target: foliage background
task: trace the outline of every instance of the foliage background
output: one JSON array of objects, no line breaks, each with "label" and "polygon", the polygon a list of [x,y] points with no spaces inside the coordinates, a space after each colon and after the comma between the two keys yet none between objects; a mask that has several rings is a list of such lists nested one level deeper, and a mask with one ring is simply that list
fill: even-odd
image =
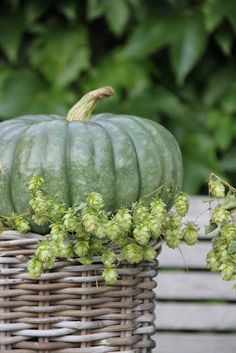
[{"label": "foliage background", "polygon": [[86,91],[105,85],[112,85],[116,91],[116,97],[101,103],[97,111],[106,111],[139,115],[161,122],[176,136],[183,152],[185,172],[185,191],[192,193],[205,192],[204,184],[211,171],[228,178],[236,185],[236,62],[235,58],[236,38],[236,0],[87,0],[63,0],[59,1],[21,0],[1,0],[0,7],[0,119],[6,119],[23,114],[46,113],[64,114],[73,103]]}]

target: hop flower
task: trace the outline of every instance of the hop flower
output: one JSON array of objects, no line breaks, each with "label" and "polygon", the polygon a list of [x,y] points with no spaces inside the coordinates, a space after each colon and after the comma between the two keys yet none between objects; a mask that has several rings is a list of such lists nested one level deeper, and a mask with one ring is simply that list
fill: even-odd
[{"label": "hop flower", "polygon": [[96,230],[97,225],[98,223],[98,219],[97,215],[91,212],[87,211],[83,216],[82,218],[83,224],[85,228],[86,231],[90,233],[94,233]]},{"label": "hop flower", "polygon": [[224,224],[221,229],[221,233],[220,231],[222,237],[226,239],[228,241],[230,241],[236,238],[236,224],[232,222],[226,224]]},{"label": "hop flower", "polygon": [[221,237],[221,233],[218,233],[220,234],[216,237],[219,239],[213,239],[212,244],[213,242],[213,250],[219,254],[219,257],[222,263],[225,263],[229,261],[230,254],[229,256],[228,250],[230,242]]},{"label": "hop flower", "polygon": [[130,232],[132,225],[132,217],[130,213],[129,209],[125,208],[120,208],[122,209],[119,209],[114,218],[115,222],[121,227],[124,232]]},{"label": "hop flower", "polygon": [[[47,212],[51,211],[51,208],[54,206],[55,200],[50,197],[44,192],[44,203],[47,210]],[[41,191],[37,191],[38,194]]]},{"label": "hop flower", "polygon": [[90,250],[92,254],[100,254],[103,249],[103,243],[101,239],[95,238],[93,239],[91,239],[90,244]]},{"label": "hop flower", "polygon": [[74,249],[75,254],[79,256],[79,257],[83,257],[87,256],[88,253],[90,248],[89,246],[89,242],[87,241],[79,241],[75,244]]},{"label": "hop flower", "polygon": [[71,258],[75,256],[74,247],[73,243],[63,240],[56,240],[52,241],[52,246],[56,257],[59,258]]},{"label": "hop flower", "polygon": [[221,264],[220,258],[219,257],[217,253],[213,250],[212,250],[207,254],[206,261],[207,259],[207,265],[208,267],[211,271],[215,272],[219,271]]},{"label": "hop flower", "polygon": [[94,231],[94,235],[101,239],[106,237],[106,222],[101,222],[99,223],[98,223]]},{"label": "hop flower", "polygon": [[212,243],[213,249],[218,252],[222,254],[226,251],[229,243],[228,240],[221,236],[221,232],[217,232],[219,233],[213,238]]},{"label": "hop flower", "polygon": [[230,214],[229,211],[225,210],[221,205],[217,205],[213,211],[213,212],[211,220],[214,223],[218,225],[223,225],[227,220]]},{"label": "hop flower", "polygon": [[59,221],[63,218],[66,208],[66,207],[65,203],[60,201],[54,200],[49,200],[48,203],[48,208],[49,218],[53,219],[54,221],[59,220]]},{"label": "hop flower", "polygon": [[34,221],[38,224],[41,225],[48,223],[48,218],[55,221],[57,220],[61,220],[64,214],[66,207],[65,203],[56,199],[54,199],[50,197],[42,190],[36,190],[33,194],[30,200],[29,204],[32,210],[33,216]]},{"label": "hop flower", "polygon": [[116,283],[118,278],[118,274],[116,270],[113,268],[105,268],[102,273],[102,275],[104,279],[107,284],[112,284]]},{"label": "hop flower", "polygon": [[168,221],[168,224],[169,222],[168,227],[170,227],[172,229],[179,229],[181,225],[181,217],[178,215],[173,214],[175,213],[170,213]]},{"label": "hop flower", "polygon": [[223,263],[225,264],[222,264],[220,268],[221,270],[221,275],[223,280],[228,281],[232,279],[235,273],[235,266],[234,268],[233,264]]},{"label": "hop flower", "polygon": [[143,258],[143,254],[142,247],[139,245],[133,242],[124,247],[122,250],[122,255],[123,259],[127,261],[128,263],[133,264],[139,263]]},{"label": "hop flower", "polygon": [[76,253],[75,255],[74,248],[74,243],[70,241],[66,241],[64,244],[64,249],[63,256],[61,257],[70,258],[68,259],[75,257]]},{"label": "hop flower", "polygon": [[97,220],[97,222],[94,230],[93,233],[95,236],[101,239],[106,237],[106,233],[107,227],[109,222],[108,215],[104,210],[99,210],[101,211],[96,212]]},{"label": "hop flower", "polygon": [[48,224],[48,218],[45,216],[40,215],[38,214],[34,214],[32,217],[33,221],[38,225],[43,225]]},{"label": "hop flower", "polygon": [[29,202],[29,204],[34,212],[39,213],[47,213],[46,195],[42,190],[36,190],[36,191],[32,197],[31,198]]},{"label": "hop flower", "polygon": [[52,241],[51,245],[53,249],[54,253],[57,258],[70,258],[75,256],[74,249],[74,244],[66,238],[66,232],[63,231],[65,230],[60,229],[57,233],[54,228],[50,233]]},{"label": "hop flower", "polygon": [[175,201],[175,207],[177,212],[179,216],[183,217],[186,216],[187,213],[189,209],[189,202],[188,195],[186,193],[180,192]]},{"label": "hop flower", "polygon": [[141,245],[145,245],[149,242],[151,235],[149,228],[145,223],[144,225],[140,225],[135,227],[133,231],[133,235],[137,243]]},{"label": "hop flower", "polygon": [[219,256],[222,263],[226,262],[228,258],[228,249],[225,250],[220,253],[220,256]]},{"label": "hop flower", "polygon": [[115,241],[117,245],[121,248],[122,248],[129,243],[129,236],[128,238],[127,234],[123,233],[121,233],[118,238],[117,237]]},{"label": "hop flower", "polygon": [[143,203],[145,202],[140,201],[139,202],[135,204],[133,212],[133,219],[135,224],[138,224],[143,222],[144,221],[145,221],[149,214],[149,210],[146,204]]},{"label": "hop flower", "polygon": [[64,235],[66,234],[65,230],[62,224],[60,223],[53,223],[51,226],[50,224],[51,230],[50,234],[52,235],[56,235],[60,233],[62,233]]},{"label": "hop flower", "polygon": [[147,261],[152,261],[156,258],[157,254],[156,251],[151,245],[147,244],[148,245],[143,246],[142,251],[143,249],[143,259]]},{"label": "hop flower", "polygon": [[27,267],[29,275],[32,278],[39,278],[43,271],[43,266],[42,261],[41,261],[36,257],[35,256],[31,258],[27,264]]},{"label": "hop flower", "polygon": [[158,239],[160,237],[161,233],[162,225],[159,220],[155,215],[150,214],[147,219],[146,222],[146,223],[148,226],[151,233],[153,239]]},{"label": "hop flower", "polygon": [[40,190],[37,190],[30,200],[29,203],[30,206],[33,212],[32,218],[36,224],[41,225],[43,225],[48,224],[48,218],[49,212],[47,203],[46,196],[44,192]]},{"label": "hop flower", "polygon": [[87,266],[92,264],[93,260],[93,259],[91,255],[87,255],[87,256],[80,257],[80,261],[82,264]]},{"label": "hop flower", "polygon": [[30,192],[35,192],[35,191],[44,187],[44,179],[40,176],[35,176],[31,178],[29,182],[28,188]]},{"label": "hop flower", "polygon": [[51,245],[48,241],[44,240],[42,241],[40,241],[35,253],[35,255],[39,261],[40,260],[47,268],[52,268],[54,264],[55,260],[55,255],[53,249]]},{"label": "hop flower", "polygon": [[212,196],[216,198],[224,198],[225,196],[225,187],[221,180],[218,178],[212,175],[208,183],[209,193]]},{"label": "hop flower", "polygon": [[65,228],[69,231],[76,231],[76,230],[78,226],[78,218],[76,216],[76,211],[71,208],[69,208],[65,213],[63,219],[63,224]]},{"label": "hop flower", "polygon": [[113,219],[106,222],[106,227],[105,225],[106,233],[107,236],[110,240],[114,240],[118,239],[121,233],[121,230],[119,226],[115,221],[114,219]]},{"label": "hop flower", "polygon": [[150,225],[150,229],[151,233],[153,239],[157,240],[161,235],[161,229],[157,221],[156,224],[154,221],[153,224]]},{"label": "hop flower", "polygon": [[11,222],[13,229],[15,229],[19,231],[21,233],[27,233],[30,229],[30,225],[28,221],[24,218],[21,216],[13,216],[13,218]]},{"label": "hop flower", "polygon": [[107,250],[103,253],[102,257],[102,261],[105,267],[109,267],[113,266],[116,260],[116,255],[113,251],[109,250]]},{"label": "hop flower", "polygon": [[195,224],[192,222],[187,222],[185,228],[183,230],[183,238],[185,242],[189,245],[193,245],[197,243],[198,239],[198,235],[199,227]]},{"label": "hop flower", "polygon": [[103,197],[98,193],[94,192],[92,192],[88,194],[86,199],[88,207],[93,209],[95,210],[99,210],[103,208],[105,204],[104,203]]},{"label": "hop flower", "polygon": [[167,229],[167,230],[165,235],[166,243],[170,248],[174,248],[173,249],[178,247],[181,239],[182,237],[182,235],[179,229]]},{"label": "hop flower", "polygon": [[165,221],[167,214],[166,204],[160,199],[153,199],[150,205],[151,213],[151,215],[156,217],[161,226],[162,226]]}]

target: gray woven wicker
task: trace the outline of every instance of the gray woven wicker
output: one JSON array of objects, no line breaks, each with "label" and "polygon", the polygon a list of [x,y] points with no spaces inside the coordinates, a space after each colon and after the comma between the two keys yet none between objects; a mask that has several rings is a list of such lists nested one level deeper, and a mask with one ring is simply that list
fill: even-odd
[{"label": "gray woven wicker", "polygon": [[27,274],[26,265],[29,257],[33,254],[35,246],[41,235],[30,233],[23,235],[14,231],[7,231],[0,234],[0,353],[104,353],[109,352],[116,353],[120,352],[131,353],[150,353],[155,344],[151,338],[155,331],[154,318],[154,303],[155,295],[152,289],[157,285],[153,279],[156,275],[158,262],[144,263],[134,266],[123,263],[118,267],[119,279],[115,285],[106,286],[100,272],[101,264],[99,258],[95,258],[94,264],[85,267],[75,260],[71,261],[57,262],[55,268],[41,276],[40,280],[31,280]]}]

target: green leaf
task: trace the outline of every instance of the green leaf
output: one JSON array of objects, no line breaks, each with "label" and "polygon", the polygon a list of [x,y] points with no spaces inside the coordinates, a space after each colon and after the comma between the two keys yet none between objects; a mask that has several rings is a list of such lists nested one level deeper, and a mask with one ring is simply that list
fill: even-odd
[{"label": "green leaf", "polygon": [[229,114],[233,114],[236,113],[236,99],[235,101],[236,93],[236,83],[233,81],[231,81],[231,84],[223,96],[221,100],[221,105],[225,112]]},{"label": "green leaf", "polygon": [[223,4],[220,0],[220,2],[222,7],[223,7],[225,15],[227,16],[234,30],[234,31],[236,35],[236,2],[233,0],[224,0]]},{"label": "green leaf", "polygon": [[234,66],[230,65],[227,66],[222,68],[217,69],[209,79],[207,83],[207,86],[204,95],[203,99],[204,103],[208,106],[212,106],[216,104],[224,95],[232,84],[232,81],[236,79],[236,71]]},{"label": "green leaf", "polygon": [[223,7],[222,5],[222,1],[214,0],[208,0],[203,3],[203,4],[204,22],[205,20],[206,27],[209,32],[212,32],[222,21],[224,17]]},{"label": "green leaf", "polygon": [[236,240],[235,240],[231,241],[231,242],[228,249],[228,253],[231,254],[235,254],[236,252]]},{"label": "green leaf", "polygon": [[187,155],[185,159],[184,170],[184,183],[183,190],[188,193],[192,195],[197,194],[198,191],[203,183],[205,183],[209,174],[212,170],[211,168],[202,162],[198,160],[192,160],[190,156]]},{"label": "green leaf", "polygon": [[228,56],[231,54],[231,50],[233,45],[234,40],[234,36],[231,30],[227,29],[228,28],[223,28],[215,34],[215,38],[218,45],[224,54]]},{"label": "green leaf", "polygon": [[67,20],[71,21],[75,21],[77,16],[77,6],[78,2],[73,0],[69,0],[71,1],[69,2],[66,0],[65,1],[61,1],[57,3],[59,4],[57,5],[59,10],[67,19]]},{"label": "green leaf", "polygon": [[86,79],[87,83],[85,84],[86,90],[104,85],[109,85],[116,88],[117,93],[124,88],[128,89],[130,97],[137,96],[141,92],[149,85],[148,68],[148,63],[145,63],[144,67],[143,63],[136,63],[130,60],[121,60],[114,54],[104,58],[98,66],[90,69],[90,79]]},{"label": "green leaf", "polygon": [[45,86],[43,91],[41,91],[34,95],[32,103],[25,109],[25,113],[32,114],[38,114],[42,113],[47,114],[54,114],[62,116],[65,116],[69,109],[74,103],[78,97],[78,93],[76,94],[69,89],[63,88],[55,89],[49,86]]},{"label": "green leaf", "polygon": [[[186,113],[186,108],[184,105],[177,96],[165,87],[160,85],[159,85],[153,93],[153,100],[156,100],[155,104],[159,112],[163,113],[170,116],[170,120],[176,118],[179,122]],[[157,97],[157,99],[154,98]]]},{"label": "green leaf", "polygon": [[25,20],[28,25],[32,25],[37,19],[45,13],[48,8],[49,8],[50,4],[49,2],[40,2],[37,0],[32,0],[30,1],[25,3],[25,7],[24,12],[25,16]]},{"label": "green leaf", "polygon": [[182,84],[188,74],[193,68],[199,60],[204,52],[206,48],[208,40],[207,34],[201,14],[197,13],[192,13],[191,16],[183,16],[182,20],[182,29],[177,33],[172,43],[170,52],[171,58],[171,62],[178,84]]},{"label": "green leaf", "polygon": [[126,1],[126,0],[113,1],[107,0],[103,0],[104,4],[104,8],[105,12],[104,13],[108,24],[112,32],[116,35],[121,35],[124,31],[129,19],[130,15],[130,9]]},{"label": "green leaf", "polygon": [[8,1],[11,7],[11,9],[16,10],[18,9],[20,4],[20,0],[10,0]]},{"label": "green leaf", "polygon": [[20,115],[26,113],[33,99],[43,87],[42,81],[33,73],[27,70],[8,70],[7,73],[0,71],[0,76],[4,75],[4,79],[0,83],[1,90],[0,91],[0,114],[1,118],[5,118],[12,117],[16,115]]},{"label": "green leaf", "polygon": [[154,21],[144,22],[135,27],[134,31],[130,36],[125,46],[119,51],[119,56],[126,59],[132,59],[136,60],[145,58],[159,49],[166,46],[170,43],[172,39],[179,30],[180,22],[178,22],[178,17],[168,15],[162,18],[158,18]]},{"label": "green leaf", "polygon": [[235,0],[207,0],[203,5],[203,10],[205,17],[205,22],[208,30],[212,32],[222,21],[227,16],[236,34],[236,4]]},{"label": "green leaf", "polygon": [[0,46],[9,60],[14,63],[16,61],[25,28],[25,24],[24,15],[22,9],[19,9],[16,13],[9,9],[10,8],[4,7],[6,8],[1,9],[0,26]]},{"label": "green leaf", "polygon": [[[221,165],[222,169],[226,171],[227,172],[235,172],[236,170],[236,147],[233,147],[224,155],[221,161]],[[236,132],[235,130],[235,134],[236,136]]]},{"label": "green leaf", "polygon": [[207,115],[206,125],[213,136],[217,147],[223,150],[227,149],[229,147],[233,140],[235,131],[231,127],[233,126],[234,120],[235,119],[233,116],[221,111],[217,110],[211,110]]},{"label": "green leaf", "polygon": [[6,70],[0,68],[0,119],[2,120],[16,116],[37,113],[37,114],[46,113],[64,114],[67,110],[67,108],[75,99],[74,95],[72,95],[70,91],[60,90],[54,90],[47,86],[43,80],[38,75],[27,69],[15,70],[10,69]]},{"label": "green leaf", "polygon": [[219,175],[219,168],[220,168],[215,151],[214,141],[204,132],[194,132],[185,133],[185,139],[181,145],[181,149],[184,156],[184,189],[187,193],[194,194],[198,191],[201,185],[207,181],[210,172],[214,172]]},{"label": "green leaf", "polygon": [[105,10],[104,3],[99,0],[88,0],[87,3],[87,16],[88,20],[93,20],[103,15]]},{"label": "green leaf", "polygon": [[56,87],[63,87],[77,79],[81,72],[89,68],[90,64],[90,60],[89,58],[90,54],[86,32],[80,27],[65,28],[54,26],[53,28],[49,28],[37,41],[32,49],[31,56],[31,60],[34,66],[45,76],[48,81]]}]

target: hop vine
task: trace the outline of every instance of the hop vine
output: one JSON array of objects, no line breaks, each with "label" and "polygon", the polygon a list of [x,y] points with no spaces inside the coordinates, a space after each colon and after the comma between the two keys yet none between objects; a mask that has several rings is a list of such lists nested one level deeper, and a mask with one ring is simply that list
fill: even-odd
[{"label": "hop vine", "polygon": [[[22,233],[26,233],[30,230],[32,222],[49,228],[48,235],[38,243],[34,256],[28,261],[28,273],[33,278],[39,278],[44,271],[53,267],[57,259],[66,258],[64,259],[78,258],[83,265],[90,265],[93,261],[94,256],[101,256],[102,265],[101,274],[107,284],[114,284],[119,278],[117,267],[120,261],[125,261],[131,264],[137,264],[143,261],[152,261],[157,257],[155,245],[164,240],[168,246],[173,249],[179,247],[181,241],[191,246],[197,243],[199,236],[199,227],[193,222],[184,222],[184,218],[189,210],[189,200],[187,194],[180,192],[174,200],[174,207],[170,210],[157,192],[149,203],[143,197],[130,208],[122,207],[112,214],[104,209],[105,203],[102,195],[92,192],[86,195],[85,201],[68,208],[64,202],[48,194],[44,180],[41,176],[35,176],[29,182],[29,190],[30,194],[29,211],[23,215],[13,214],[9,217],[0,216],[0,229],[15,229]],[[206,259],[208,267],[213,271],[220,272],[223,279],[228,281],[236,279],[236,190],[226,181],[212,173],[208,183],[209,195],[219,202],[211,210],[210,224],[206,228],[208,232],[216,230],[216,234],[212,241],[212,248]]]},{"label": "hop vine", "polygon": [[236,189],[227,182],[214,174],[211,174],[208,183],[209,195],[219,202],[211,210],[211,214],[210,225],[205,228],[208,233],[215,229],[217,231],[212,240],[212,249],[207,255],[207,264],[209,269],[214,272],[220,272],[223,280],[229,281],[236,279],[236,220],[235,216],[236,210]]},{"label": "hop vine", "polygon": [[193,224],[184,224],[183,219],[188,210],[189,202],[186,194],[181,193],[176,197],[174,210],[168,210],[167,204],[161,199],[158,191],[153,196],[151,201],[147,202],[145,196],[130,207],[120,207],[116,212],[112,213],[105,210],[105,203],[102,195],[96,192],[87,193],[84,201],[72,207],[67,207],[64,202],[48,193],[44,179],[40,176],[34,176],[29,182],[30,199],[29,204],[29,212],[25,215],[13,215],[7,219],[0,218],[2,224],[24,233],[30,230],[30,224],[33,222],[40,226],[46,226],[49,230],[48,234],[38,243],[34,256],[28,261],[28,273],[33,278],[39,278],[44,271],[53,268],[56,260],[63,258],[67,259],[76,258],[84,265],[89,265],[93,262],[94,256],[100,256],[102,264],[101,271],[102,276],[107,284],[114,284],[119,278],[117,267],[122,260],[130,264],[137,264],[143,261],[152,261],[157,257],[156,247],[162,240],[171,248],[177,248],[182,240],[191,245],[196,243],[198,236],[198,228]]}]

